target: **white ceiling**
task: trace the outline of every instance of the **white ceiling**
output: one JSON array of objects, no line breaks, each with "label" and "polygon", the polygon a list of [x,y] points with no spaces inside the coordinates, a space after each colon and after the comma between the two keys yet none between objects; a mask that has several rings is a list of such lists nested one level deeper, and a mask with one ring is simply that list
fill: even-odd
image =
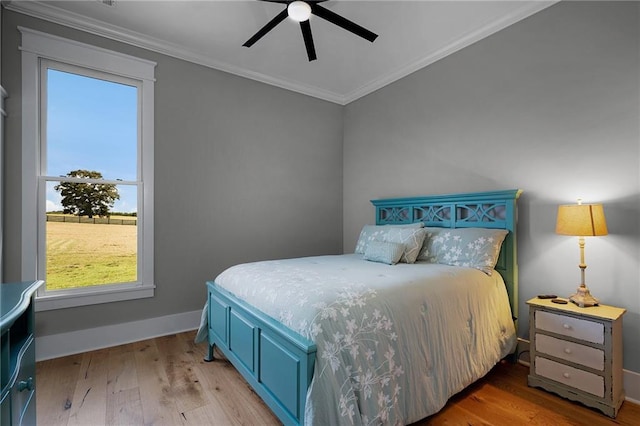
[{"label": "white ceiling", "polygon": [[246,0],[214,1],[175,0],[171,1],[129,0],[115,0],[115,6],[106,6],[100,0],[52,1],[13,0],[7,8],[210,67],[229,72],[344,105],[438,60],[555,3],[551,1],[500,0],[496,1],[388,1],[330,0],[321,5],[380,35],[373,44],[317,17],[312,17],[311,24],[318,60],[308,61],[299,25],[288,18],[250,48],[242,47],[243,43],[284,8],[282,4]]}]

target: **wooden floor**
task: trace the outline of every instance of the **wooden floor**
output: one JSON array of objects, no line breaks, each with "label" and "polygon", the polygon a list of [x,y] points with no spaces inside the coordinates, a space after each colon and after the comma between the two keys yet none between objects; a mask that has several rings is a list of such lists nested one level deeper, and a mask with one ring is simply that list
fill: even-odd
[{"label": "wooden floor", "polygon": [[[188,332],[37,363],[37,407],[38,425],[274,425],[279,422],[227,361],[219,359],[208,364],[202,361],[207,345],[193,343],[194,332]],[[640,425],[640,406],[625,402],[617,418],[612,420],[596,411],[526,385],[527,367],[505,363],[495,367],[487,376],[452,398],[441,412],[420,422],[415,425],[590,425]]]}]

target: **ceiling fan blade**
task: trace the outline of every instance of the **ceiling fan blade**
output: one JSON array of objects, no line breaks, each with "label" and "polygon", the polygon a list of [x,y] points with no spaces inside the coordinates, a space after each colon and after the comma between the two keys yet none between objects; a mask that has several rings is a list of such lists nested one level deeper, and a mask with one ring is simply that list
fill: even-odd
[{"label": "ceiling fan blade", "polygon": [[316,3],[309,3],[313,14],[328,21],[369,41],[372,42],[378,37],[378,35],[355,23]]},{"label": "ceiling fan blade", "polygon": [[305,44],[306,50],[307,50],[308,58],[310,62],[317,59],[316,53],[310,26],[309,20],[301,22],[300,21],[300,25]]},{"label": "ceiling fan blade", "polygon": [[277,15],[263,27],[247,41],[242,45],[246,47],[250,47],[270,31],[281,22],[288,16],[287,10],[286,8]]}]

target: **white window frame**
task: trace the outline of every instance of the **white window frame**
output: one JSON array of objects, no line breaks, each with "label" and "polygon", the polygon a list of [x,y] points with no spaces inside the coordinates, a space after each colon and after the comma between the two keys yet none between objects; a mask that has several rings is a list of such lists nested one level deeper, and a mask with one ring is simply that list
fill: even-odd
[{"label": "white window frame", "polygon": [[44,279],[43,273],[45,209],[41,204],[45,201],[44,189],[47,179],[41,172],[41,123],[41,63],[46,60],[78,67],[138,82],[139,115],[138,175],[136,183],[143,189],[138,192],[138,281],[134,283],[95,286],[64,291],[47,291],[41,288],[36,296],[35,311],[40,311],[143,298],[153,297],[155,288],[153,271],[154,245],[153,194],[154,120],[154,74],[157,63],[22,27],[17,27],[22,36],[21,50],[22,54],[22,221],[21,280]]}]

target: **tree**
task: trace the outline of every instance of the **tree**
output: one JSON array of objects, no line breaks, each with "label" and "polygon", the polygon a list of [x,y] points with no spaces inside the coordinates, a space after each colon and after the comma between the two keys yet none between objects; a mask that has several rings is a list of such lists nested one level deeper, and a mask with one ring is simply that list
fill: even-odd
[{"label": "tree", "polygon": [[[63,213],[89,217],[98,216],[102,217],[109,215],[109,210],[113,207],[115,200],[121,199],[115,184],[74,182],[73,180],[60,183],[53,188],[62,195]],[[102,173],[96,171],[80,170],[75,170],[70,172],[66,176],[68,177],[90,179],[103,179]]]}]

